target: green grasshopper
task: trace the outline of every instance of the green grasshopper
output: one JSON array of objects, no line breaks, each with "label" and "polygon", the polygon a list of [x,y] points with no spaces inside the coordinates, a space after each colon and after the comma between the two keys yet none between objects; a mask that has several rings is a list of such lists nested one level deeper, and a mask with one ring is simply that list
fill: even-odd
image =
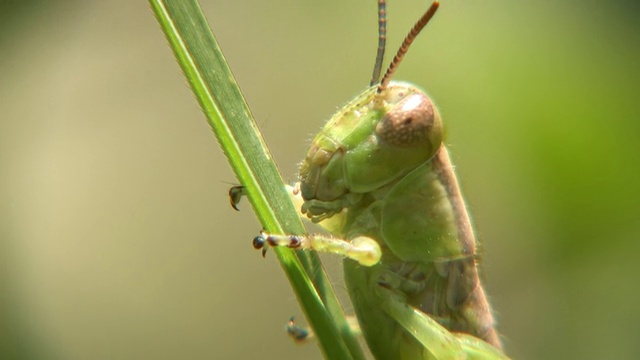
[{"label": "green grasshopper", "polygon": [[[447,150],[443,144],[443,124],[436,106],[424,92],[411,84],[389,81],[412,42],[436,12],[440,3],[434,2],[409,33],[382,79],[378,82],[385,45],[386,3],[379,0],[379,47],[371,86],[335,114],[313,141],[300,168],[299,181],[291,191],[307,218],[328,230],[333,236],[317,235],[299,236],[262,233],[254,239],[253,245],[264,252],[268,246],[284,246],[336,253],[345,255],[344,268],[345,280],[361,329],[372,353],[377,359],[505,359],[490,307],[478,274],[477,243]],[[244,189],[237,188],[230,193],[232,206],[236,206]]]}]

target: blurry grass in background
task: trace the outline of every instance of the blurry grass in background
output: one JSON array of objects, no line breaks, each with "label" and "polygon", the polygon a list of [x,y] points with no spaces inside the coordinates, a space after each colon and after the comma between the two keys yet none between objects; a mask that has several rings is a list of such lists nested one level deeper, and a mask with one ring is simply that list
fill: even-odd
[{"label": "blurry grass in background", "polygon": [[[145,2],[88,3],[69,1],[3,3],[0,33],[0,273],[0,358],[29,359],[320,358],[316,346],[294,347],[281,329],[290,315],[301,313],[274,258],[263,260],[248,244],[260,227],[244,202],[239,214],[229,208],[225,192],[233,178]],[[485,276],[509,354],[518,359],[563,358],[638,358],[640,319],[637,259],[640,252],[640,110],[636,105],[640,87],[640,6],[634,1],[605,2],[568,0],[561,3],[444,1],[441,10],[415,45],[395,78],[422,85],[438,103],[448,128],[450,149],[484,246]],[[309,140],[333,111],[366,86],[375,54],[375,1],[300,1],[240,2],[228,0],[201,3],[284,175],[292,180]],[[423,0],[403,0],[389,3],[390,48],[394,48],[426,4]],[[327,266],[338,273],[339,259],[332,259]]]}]

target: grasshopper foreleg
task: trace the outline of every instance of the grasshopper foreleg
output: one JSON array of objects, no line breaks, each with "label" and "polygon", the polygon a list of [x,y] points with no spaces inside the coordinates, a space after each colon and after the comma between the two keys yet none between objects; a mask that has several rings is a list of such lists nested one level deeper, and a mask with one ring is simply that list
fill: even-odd
[{"label": "grasshopper foreleg", "polygon": [[241,185],[237,185],[239,186],[232,186],[228,191],[228,193],[229,199],[231,207],[237,211],[239,211],[238,205],[241,199],[246,193],[245,187]]},{"label": "grasshopper foreleg", "polygon": [[295,342],[300,344],[305,343],[309,340],[314,337],[314,335],[311,329],[299,326],[295,322],[294,316],[291,316],[285,328],[287,333]]},{"label": "grasshopper foreleg", "polygon": [[382,254],[380,247],[376,241],[368,237],[360,236],[349,241],[320,234],[298,235],[288,235],[272,234],[262,231],[258,236],[253,239],[253,245],[255,249],[263,249],[263,255],[266,250],[267,246],[283,246],[295,249],[311,249],[320,252],[336,253],[354,260],[365,266],[373,266],[379,262]]}]

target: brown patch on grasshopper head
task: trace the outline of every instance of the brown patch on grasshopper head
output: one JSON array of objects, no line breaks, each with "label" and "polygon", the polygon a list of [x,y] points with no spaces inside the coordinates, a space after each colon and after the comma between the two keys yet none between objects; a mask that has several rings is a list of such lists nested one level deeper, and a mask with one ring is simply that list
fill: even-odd
[{"label": "brown patch on grasshopper head", "polygon": [[403,147],[424,146],[427,142],[432,150],[438,149],[442,140],[442,123],[437,110],[432,101],[422,92],[410,94],[400,101],[389,111],[385,114],[377,125],[375,131],[379,138],[387,144],[398,147]]}]

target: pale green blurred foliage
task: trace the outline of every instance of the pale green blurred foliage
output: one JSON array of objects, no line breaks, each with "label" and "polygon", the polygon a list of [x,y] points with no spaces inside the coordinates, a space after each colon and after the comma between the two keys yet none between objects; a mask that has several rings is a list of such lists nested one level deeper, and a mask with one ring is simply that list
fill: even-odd
[{"label": "pale green blurred foliage", "polygon": [[[0,30],[0,308],[0,359],[126,359],[321,358],[316,346],[294,346],[282,331],[288,317],[301,311],[272,255],[263,260],[249,245],[259,226],[245,201],[239,214],[229,207],[225,193],[233,177],[145,2],[118,1],[106,2],[33,2],[2,5],[3,21]],[[640,91],[640,10],[636,1],[588,2],[444,1],[438,14],[406,58],[396,77],[423,86],[439,105],[449,131],[448,143],[484,247],[484,274],[509,354],[518,359],[583,358],[639,358],[640,315],[637,259],[640,252],[640,111],[636,100]],[[236,1],[203,1],[203,8],[286,178],[292,180],[310,138],[330,115],[367,85],[375,51],[375,1]],[[389,44],[394,49],[427,3],[423,1],[399,0],[389,4]],[[339,274],[339,259],[329,258],[328,269]]]}]

